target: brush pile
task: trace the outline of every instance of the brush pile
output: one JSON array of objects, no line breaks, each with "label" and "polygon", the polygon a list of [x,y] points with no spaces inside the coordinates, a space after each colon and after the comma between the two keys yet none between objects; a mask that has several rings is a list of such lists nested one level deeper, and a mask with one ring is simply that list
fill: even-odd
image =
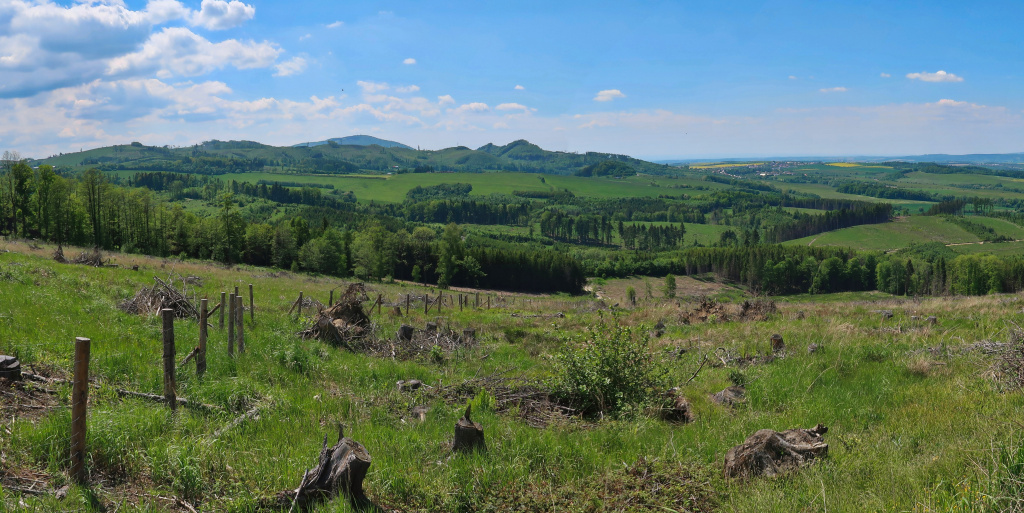
[{"label": "brush pile", "polygon": [[683,324],[691,324],[711,322],[719,322],[728,321],[730,317],[728,312],[724,305],[712,298],[702,295],[697,298],[697,307],[692,311],[684,313],[681,320]]},{"label": "brush pile", "polygon": [[352,349],[373,356],[403,360],[409,360],[429,356],[434,359],[443,358],[447,355],[457,350],[475,347],[477,342],[474,330],[464,330],[461,334],[447,327],[438,326],[437,323],[428,323],[424,329],[417,329],[404,324],[393,339],[365,339]]},{"label": "brush pile", "polygon": [[325,309],[322,304],[319,304],[318,311],[311,326],[297,334],[304,339],[315,339],[324,341],[336,346],[342,346],[355,350],[355,343],[363,340],[372,335],[372,325],[368,316],[363,307],[363,302],[369,300],[363,283],[357,283],[349,286],[346,291],[334,306]]},{"label": "brush pile", "polygon": [[456,385],[437,387],[433,392],[450,404],[465,404],[467,400],[482,403],[477,407],[486,407],[499,413],[516,415],[532,427],[543,428],[552,423],[563,422],[580,417],[580,412],[572,408],[562,405],[555,401],[550,392],[541,383],[513,377],[493,376],[472,378]]},{"label": "brush pile", "polygon": [[740,306],[740,312],[738,317],[743,320],[750,321],[765,321],[773,314],[777,312],[775,301],[759,298],[753,301],[745,300]]},{"label": "brush pile", "polygon": [[140,289],[134,296],[118,304],[119,309],[127,313],[141,315],[147,314],[156,316],[164,307],[174,310],[176,318],[199,318],[198,310],[195,305],[195,292],[189,289],[188,280],[179,276],[177,280],[181,282],[181,291],[174,287],[175,278],[172,274],[166,282],[154,276],[155,283],[153,287]]}]

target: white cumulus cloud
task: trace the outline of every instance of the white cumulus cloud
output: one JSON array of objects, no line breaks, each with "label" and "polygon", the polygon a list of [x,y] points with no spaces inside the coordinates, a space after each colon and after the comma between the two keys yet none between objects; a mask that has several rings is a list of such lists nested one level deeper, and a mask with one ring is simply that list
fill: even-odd
[{"label": "white cumulus cloud", "polygon": [[242,41],[231,39],[214,43],[182,27],[169,27],[150,37],[139,51],[111,59],[107,68],[107,75],[118,75],[132,73],[143,73],[149,71],[165,71],[161,75],[174,74],[185,76],[196,76],[229,66],[239,69],[266,68],[274,64],[281,51],[277,45],[267,42]]},{"label": "white cumulus cloud", "polygon": [[253,18],[255,14],[255,8],[237,0],[226,1],[222,0],[202,0],[200,11],[192,13],[189,19],[190,23],[212,30],[223,30],[235,27]]},{"label": "white cumulus cloud", "polygon": [[395,91],[399,93],[408,93],[420,91],[420,87],[416,85],[408,85],[410,86],[395,87]]},{"label": "white cumulus cloud", "polygon": [[513,88],[516,90],[524,90],[525,88],[525,87],[521,85],[517,85]]},{"label": "white cumulus cloud", "polygon": [[365,94],[372,94],[381,91],[387,90],[391,87],[386,83],[381,82],[363,81],[357,81],[357,85],[362,89]]},{"label": "white cumulus cloud", "polygon": [[963,82],[963,78],[954,74],[941,70],[933,73],[929,72],[907,73],[906,78],[914,80],[919,80],[927,82]]},{"label": "white cumulus cloud", "polygon": [[496,106],[494,110],[503,111],[512,111],[519,110],[525,112],[529,112],[535,110],[521,104],[517,103],[503,103]]},{"label": "white cumulus cloud", "polygon": [[412,58],[407,58],[403,60],[403,64],[408,65],[414,65],[417,63],[416,59]]},{"label": "white cumulus cloud", "polygon": [[306,59],[299,57],[293,57],[292,59],[279,63],[275,67],[276,71],[273,76],[289,76],[301,73],[306,69],[307,63]]},{"label": "white cumulus cloud", "polygon": [[471,102],[473,103],[464,104],[450,111],[456,114],[471,113],[479,113],[486,112],[490,110],[489,106],[485,103],[479,102]]},{"label": "white cumulus cloud", "polygon": [[442,105],[447,105],[454,104],[455,102],[454,98],[450,95],[445,95],[441,96],[438,96],[438,104],[444,106]]},{"label": "white cumulus cloud", "polygon": [[605,90],[599,91],[593,100],[600,102],[606,102],[611,101],[617,98],[623,98],[627,96],[617,89],[611,89],[609,90]]}]

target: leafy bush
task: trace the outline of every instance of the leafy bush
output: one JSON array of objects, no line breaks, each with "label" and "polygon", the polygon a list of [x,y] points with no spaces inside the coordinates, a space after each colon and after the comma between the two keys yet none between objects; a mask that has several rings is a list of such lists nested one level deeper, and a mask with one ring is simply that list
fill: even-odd
[{"label": "leafy bush", "polygon": [[608,413],[612,415],[649,402],[665,388],[667,371],[649,350],[649,340],[646,329],[629,327],[614,323],[610,325],[591,327],[585,333],[569,337],[562,352],[556,355],[556,371],[551,383],[555,394],[586,414]]}]

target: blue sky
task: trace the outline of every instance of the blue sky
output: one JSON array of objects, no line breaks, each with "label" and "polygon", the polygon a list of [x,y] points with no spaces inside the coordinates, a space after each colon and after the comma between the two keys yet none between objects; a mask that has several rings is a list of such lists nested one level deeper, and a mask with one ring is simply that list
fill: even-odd
[{"label": "blue sky", "polygon": [[651,159],[820,155],[902,155],[926,153],[990,153],[1024,151],[1024,36],[1017,25],[1024,16],[1024,2],[351,2],[184,0],[57,2],[37,0],[0,0],[0,147],[34,157],[135,140],[154,145],[187,145],[209,139],[246,139],[281,145],[363,133],[430,149],[527,139],[551,150],[618,152]]}]

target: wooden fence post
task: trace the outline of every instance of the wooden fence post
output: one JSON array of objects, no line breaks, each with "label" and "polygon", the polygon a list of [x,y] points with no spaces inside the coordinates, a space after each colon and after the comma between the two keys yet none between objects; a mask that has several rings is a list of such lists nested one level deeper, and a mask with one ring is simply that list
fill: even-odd
[{"label": "wooden fence post", "polygon": [[424,314],[427,314],[429,311],[429,294],[425,293],[423,297],[424,299]]},{"label": "wooden fence post", "polygon": [[239,354],[244,353],[245,351],[244,328],[244,301],[242,297],[237,297],[237,308],[236,312],[237,316],[237,324],[238,350]]},{"label": "wooden fence post", "polygon": [[220,311],[219,324],[219,329],[223,331],[224,325],[225,312],[226,304],[226,292],[221,291],[221,298],[219,307]]},{"label": "wooden fence post", "polygon": [[255,320],[255,315],[253,287],[253,284],[249,284],[250,315],[250,319],[253,324]]},{"label": "wooden fence post", "polygon": [[491,297],[489,294],[487,297],[487,308],[488,310],[491,309]]},{"label": "wooden fence post", "polygon": [[207,328],[208,320],[208,298],[201,299],[200,314],[199,339],[199,351],[196,357],[197,375],[201,376],[205,373],[207,366],[206,356],[208,332]]},{"label": "wooden fence post", "polygon": [[406,301],[405,315],[408,316],[409,314],[410,305],[411,299],[411,294],[407,294]]},{"label": "wooden fence post", "polygon": [[439,314],[441,313],[442,309],[444,296],[443,292],[439,292],[439,294],[437,302],[437,309]]},{"label": "wooden fence post", "polygon": [[298,317],[301,317],[302,306],[303,298],[303,293],[304,292],[300,291],[298,302],[298,314],[297,312]]},{"label": "wooden fence post", "polygon": [[163,326],[163,352],[164,374],[164,394],[165,400],[172,411],[176,409],[175,356],[174,323],[174,310],[166,308],[162,310]]},{"label": "wooden fence post", "polygon": [[327,306],[332,307],[333,305],[333,300],[334,292],[333,288],[330,292],[329,305]]},{"label": "wooden fence post", "polygon": [[383,296],[382,294],[378,294],[377,302],[378,316],[382,315],[381,314],[382,305],[383,301]]},{"label": "wooden fence post", "polygon": [[234,294],[230,294],[228,298],[227,308],[228,310],[227,314],[228,324],[227,348],[229,357],[234,356],[235,332],[234,334],[236,321],[234,312],[236,300]]},{"label": "wooden fence post", "polygon": [[479,308],[480,304],[480,297],[479,292],[476,292],[475,297],[475,308]]},{"label": "wooden fence post", "polygon": [[71,441],[70,447],[71,455],[71,474],[74,480],[82,485],[88,481],[88,475],[84,460],[85,454],[87,408],[88,394],[88,374],[91,342],[89,338],[77,337],[74,345],[75,358],[73,379]]}]

